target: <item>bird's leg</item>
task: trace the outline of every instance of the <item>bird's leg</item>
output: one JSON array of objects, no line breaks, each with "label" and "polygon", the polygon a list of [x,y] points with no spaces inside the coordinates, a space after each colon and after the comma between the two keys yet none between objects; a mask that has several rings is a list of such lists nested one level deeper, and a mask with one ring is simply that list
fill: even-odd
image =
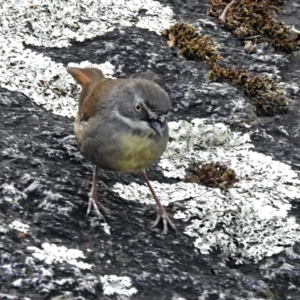
[{"label": "bird's leg", "polygon": [[103,210],[106,214],[110,214],[110,211],[101,204],[97,199],[97,173],[98,169],[97,166],[94,166],[93,173],[93,177],[92,186],[91,190],[89,194],[89,200],[87,212],[87,214],[88,216],[92,208],[94,209],[99,219],[103,219],[105,222],[105,219],[103,215],[101,214],[99,209]]},{"label": "bird's leg", "polygon": [[168,216],[166,211],[164,207],[161,203],[157,196],[148,179],[146,174],[145,170],[143,170],[139,172],[141,176],[146,183],[156,203],[157,218],[156,219],[153,224],[151,228],[153,228],[157,226],[161,219],[163,223],[163,229],[162,234],[166,234],[168,230],[168,224],[170,225],[172,229],[176,230],[176,228]]}]

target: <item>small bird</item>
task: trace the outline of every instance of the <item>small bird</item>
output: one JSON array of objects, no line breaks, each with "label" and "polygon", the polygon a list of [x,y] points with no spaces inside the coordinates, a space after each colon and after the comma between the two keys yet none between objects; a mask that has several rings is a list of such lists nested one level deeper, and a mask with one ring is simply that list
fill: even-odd
[{"label": "small bird", "polygon": [[169,218],[165,209],[156,195],[147,177],[145,169],[158,160],[163,153],[167,145],[169,137],[169,131],[167,121],[167,116],[171,108],[169,96],[158,84],[145,79],[115,79],[105,78],[101,70],[94,68],[86,68],[68,67],[67,72],[81,85],[82,89],[79,98],[78,112],[75,118],[74,127],[75,137],[80,151],[94,166],[92,187],[90,193],[87,213],[88,215],[93,207],[98,217],[104,219],[99,210],[110,213],[97,199],[97,173],[98,167],[104,170],[116,172],[129,172],[138,171],[150,190],[156,203],[157,217],[152,226],[154,229],[162,220],[163,224],[162,234],[166,234],[169,226],[175,230],[175,226]]}]

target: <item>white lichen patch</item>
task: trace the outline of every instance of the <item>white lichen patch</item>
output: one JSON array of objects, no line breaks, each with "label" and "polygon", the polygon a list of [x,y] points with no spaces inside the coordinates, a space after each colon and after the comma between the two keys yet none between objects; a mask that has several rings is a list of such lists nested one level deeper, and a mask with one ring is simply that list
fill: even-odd
[{"label": "white lichen patch", "polygon": [[[174,218],[183,220],[187,225],[184,233],[195,238],[194,246],[203,253],[207,253],[213,249],[218,249],[226,260],[230,257],[235,259],[237,263],[256,261],[279,252],[296,241],[299,235],[299,226],[293,217],[287,215],[291,207],[290,200],[299,198],[300,184],[297,173],[293,171],[289,165],[273,160],[271,157],[252,151],[249,136],[230,131],[224,124],[206,124],[205,120],[195,119],[191,123],[184,121],[170,123],[170,134],[171,140],[159,163],[166,177],[184,179],[188,168],[192,161],[197,161],[201,163],[220,162],[233,169],[240,180],[231,188],[226,193],[216,188],[210,188],[192,183],[179,182],[175,184],[163,184],[156,182],[152,182],[153,186],[165,206],[174,201],[185,201],[181,209],[176,212]],[[123,186],[119,183],[114,186],[114,190],[123,198],[149,204],[155,204],[147,188],[134,183],[128,186]]]},{"label": "white lichen patch", "polygon": [[[77,99],[80,89],[75,83],[73,78],[67,72],[64,66],[61,64],[53,62],[50,58],[46,57],[41,54],[37,54],[30,50],[20,49],[20,53],[11,52],[7,58],[3,57],[1,59],[6,60],[6,64],[11,65],[9,72],[5,72],[4,67],[3,68],[4,75],[0,79],[1,86],[13,91],[21,91],[37,104],[43,106],[44,108],[62,116],[73,117],[77,110]],[[69,63],[69,66],[88,67],[95,67],[101,69],[106,77],[112,77],[115,67],[108,62],[103,64],[92,64],[85,61],[80,64]],[[18,65],[13,63],[14,59],[20,59]]]},{"label": "white lichen patch", "polygon": [[[216,159],[221,162],[228,165],[228,160],[227,158],[230,151],[233,152],[232,156],[236,156],[236,152],[238,151],[247,153],[252,145],[246,142],[250,141],[249,135],[241,135],[238,133],[232,132],[224,124],[220,123],[213,125],[206,125],[205,120],[195,119],[190,123],[186,121],[174,122],[169,123],[171,140],[168,145],[167,149],[161,159],[159,165],[163,168],[163,172],[166,177],[179,178],[183,179],[186,175],[186,170],[193,160],[211,162],[216,161]],[[235,169],[235,165],[231,167]]]},{"label": "white lichen patch", "polygon": [[104,276],[100,276],[100,279],[103,286],[103,291],[104,295],[111,295],[116,294],[130,296],[137,293],[137,289],[133,287],[131,287],[132,283],[130,278],[126,276],[106,275]]},{"label": "white lichen patch", "polygon": [[21,200],[23,200],[27,199],[27,195],[19,190],[12,184],[4,183],[3,185],[2,183],[1,189],[0,196],[1,194],[0,201],[1,202],[17,203]]},{"label": "white lichen patch", "polygon": [[21,221],[16,220],[14,221],[8,225],[11,229],[14,229],[20,232],[24,233],[28,233],[29,231],[30,226],[21,222]]},{"label": "white lichen patch", "polygon": [[100,224],[106,234],[107,233],[109,235],[111,235],[110,228],[110,226],[106,223],[102,223]]},{"label": "white lichen patch", "polygon": [[[65,66],[59,63],[56,63],[49,58],[25,48],[21,45],[13,49],[3,38],[0,37],[0,44],[4,48],[0,57],[0,70],[2,74],[0,78],[0,85],[12,91],[20,91],[37,104],[56,114],[68,117],[73,117],[77,110],[77,100],[80,89],[75,83],[74,79],[67,73]],[[112,77],[114,70],[114,66],[108,62],[101,64],[92,64],[88,62],[83,62],[79,64],[71,63],[68,66],[89,67],[95,67],[101,69],[106,77]]]},{"label": "white lichen patch", "polygon": [[90,225],[91,227],[96,228],[101,227],[101,228],[106,234],[111,235],[110,228],[111,230],[111,226],[106,222],[103,222],[103,220],[101,220],[97,217],[91,217],[90,219],[89,217]]},{"label": "white lichen patch", "polygon": [[157,32],[159,34],[163,29],[168,27],[173,21],[173,12],[170,7],[162,5],[158,1],[146,0],[106,0],[102,1],[84,0],[80,1],[74,0],[67,1],[63,0],[58,0],[54,2],[50,0],[31,0],[17,1],[17,6],[15,0],[8,0],[0,6],[0,10],[2,22],[1,34],[12,38],[13,34],[17,40],[21,40],[28,44],[39,46],[52,47],[69,47],[71,40],[82,41],[102,35],[112,30],[117,26],[135,26]]},{"label": "white lichen patch", "polygon": [[45,263],[49,265],[59,263],[66,262],[79,268],[80,269],[91,269],[93,265],[77,260],[79,259],[83,259],[86,257],[81,250],[75,249],[69,249],[64,246],[58,246],[54,244],[44,243],[42,245],[42,249],[32,246],[27,247],[28,250],[33,251],[32,256],[36,259]]},{"label": "white lichen patch", "polygon": [[[0,4],[1,25],[0,30],[0,70],[1,74],[0,86],[9,90],[22,92],[33,101],[56,114],[69,117],[74,116],[77,104],[73,97],[79,92],[74,89],[74,80],[67,73],[63,65],[54,62],[49,58],[23,47],[23,43],[36,46],[55,47],[65,47],[70,46],[72,41],[81,41],[102,35],[112,30],[117,26],[134,26],[158,32],[167,27],[173,22],[173,13],[170,8],[152,0],[130,0],[102,1],[84,0],[80,1],[74,0],[67,1],[63,0],[54,1],[50,0],[26,0],[22,1],[8,0]],[[114,71],[113,66],[106,65],[92,65],[102,69],[106,75],[112,75]]]}]

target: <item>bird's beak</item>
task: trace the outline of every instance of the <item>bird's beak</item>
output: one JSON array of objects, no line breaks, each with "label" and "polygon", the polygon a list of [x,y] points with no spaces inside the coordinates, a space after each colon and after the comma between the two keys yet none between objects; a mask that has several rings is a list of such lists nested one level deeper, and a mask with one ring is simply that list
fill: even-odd
[{"label": "bird's beak", "polygon": [[151,120],[150,123],[151,128],[161,137],[163,137],[162,129],[161,127],[161,123],[157,121]]}]

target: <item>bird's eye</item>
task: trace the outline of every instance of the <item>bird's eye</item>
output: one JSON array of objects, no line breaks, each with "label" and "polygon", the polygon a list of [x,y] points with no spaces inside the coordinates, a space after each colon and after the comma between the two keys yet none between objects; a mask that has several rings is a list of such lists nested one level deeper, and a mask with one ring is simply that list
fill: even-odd
[{"label": "bird's eye", "polygon": [[136,110],[134,111],[140,112],[142,109],[141,105],[139,103],[135,103],[134,109]]}]

